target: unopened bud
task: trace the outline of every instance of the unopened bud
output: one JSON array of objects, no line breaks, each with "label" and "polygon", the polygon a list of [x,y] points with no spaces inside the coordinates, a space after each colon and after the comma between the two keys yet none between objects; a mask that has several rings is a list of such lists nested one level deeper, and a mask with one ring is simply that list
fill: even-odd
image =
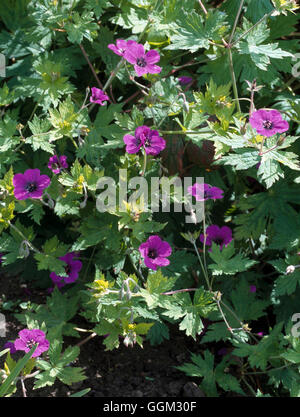
[{"label": "unopened bud", "polygon": [[295,270],[295,266],[293,265],[289,265],[286,269],[286,274],[290,274],[294,272]]},{"label": "unopened bud", "polygon": [[26,240],[23,240],[21,244],[19,250],[19,254],[21,257],[26,258],[28,257],[30,252],[29,249],[28,244]]},{"label": "unopened bud", "polygon": [[251,329],[247,323],[243,325],[243,328],[246,332],[250,332],[251,330]]}]

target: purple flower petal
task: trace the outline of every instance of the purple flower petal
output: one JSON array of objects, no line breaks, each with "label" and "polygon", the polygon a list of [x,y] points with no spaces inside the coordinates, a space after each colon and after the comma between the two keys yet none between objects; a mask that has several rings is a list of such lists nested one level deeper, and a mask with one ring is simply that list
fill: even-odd
[{"label": "purple flower petal", "polygon": [[16,350],[15,346],[13,342],[7,342],[6,344],[5,342],[4,349],[5,349],[9,348],[10,350],[10,354],[13,354],[17,352],[17,348]]},{"label": "purple flower petal", "polygon": [[166,144],[165,140],[159,136],[159,134],[156,130],[152,130],[146,126],[140,126],[136,128],[134,136],[128,134],[123,137],[123,140],[126,145],[126,151],[131,154],[136,153],[143,147],[146,153],[152,155],[157,155],[165,148]]},{"label": "purple flower petal", "polygon": [[212,200],[224,198],[223,197],[223,190],[222,190],[217,187],[213,187],[208,184],[202,183],[204,184],[196,183],[192,186],[188,187],[188,193],[195,197],[197,201],[205,201],[209,199],[214,199]]},{"label": "purple flower petal", "polygon": [[57,155],[55,155],[49,158],[48,167],[53,173],[58,174],[60,173],[63,168],[68,168],[68,165],[66,161],[67,160],[67,156],[63,155],[58,158]]},{"label": "purple flower petal", "polygon": [[[207,246],[211,246],[213,242],[219,245],[220,245],[220,250],[222,250],[224,246],[226,247],[232,240],[232,232],[230,228],[226,226],[224,226],[220,228],[216,225],[212,225],[206,228],[206,239],[205,243]],[[200,240],[203,244],[204,242],[204,236],[202,233],[200,236]]]},{"label": "purple flower petal", "polygon": [[70,252],[63,256],[63,257],[58,258],[66,263],[65,270],[68,275],[67,277],[59,276],[53,272],[50,273],[50,277],[52,280],[52,282],[60,288],[66,284],[72,283],[76,281],[78,279],[79,273],[82,268],[82,262],[78,260],[76,260],[72,259],[78,255],[74,252]]},{"label": "purple flower petal", "polygon": [[178,79],[180,83],[180,84],[185,85],[186,85],[192,82],[193,80],[193,78],[192,77],[184,76],[180,76],[182,77],[178,77]]},{"label": "purple flower petal", "polygon": [[151,50],[147,52],[146,55],[147,64],[151,64],[151,65],[156,63],[160,60],[160,56],[158,52],[155,50]]},{"label": "purple flower petal", "polygon": [[102,90],[95,87],[92,87],[91,92],[92,90],[92,94],[90,98],[90,102],[99,104],[102,106],[104,106],[105,105],[107,100],[109,100],[109,98]]}]

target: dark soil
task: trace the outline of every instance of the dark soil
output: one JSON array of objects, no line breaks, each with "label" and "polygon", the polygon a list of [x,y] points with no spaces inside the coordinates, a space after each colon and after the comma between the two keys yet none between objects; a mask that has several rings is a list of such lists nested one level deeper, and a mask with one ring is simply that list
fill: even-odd
[{"label": "dark soil", "polygon": [[[32,391],[33,379],[26,380],[27,395],[34,397],[66,397],[85,388],[91,388],[86,397],[200,397],[204,395],[198,386],[200,379],[188,377],[174,367],[190,361],[190,352],[201,353],[205,347],[182,333],[178,330],[178,326],[170,326],[170,339],[157,346],[151,346],[146,340],[143,349],[137,345],[132,348],[126,347],[121,343],[120,348],[112,351],[105,351],[101,337],[96,337],[80,347],[80,356],[75,365],[83,368],[87,379],[81,382],[68,386],[58,381],[52,387],[46,387]],[[3,302],[10,300],[14,301],[19,300],[23,302],[30,301],[44,303],[47,295],[45,290],[28,289],[25,284],[20,285],[18,278],[9,278],[0,274],[0,309],[6,318],[6,337],[0,339],[0,351],[8,340],[15,340],[18,333],[23,327],[14,316],[14,311],[3,310]],[[73,345],[79,343],[78,339],[69,337],[65,339],[66,345]],[[14,397],[22,397],[21,387],[19,387]],[[2,358],[0,358],[0,367],[4,366]],[[229,393],[224,393],[224,396],[233,396]],[[82,340],[86,337],[83,332]]]}]

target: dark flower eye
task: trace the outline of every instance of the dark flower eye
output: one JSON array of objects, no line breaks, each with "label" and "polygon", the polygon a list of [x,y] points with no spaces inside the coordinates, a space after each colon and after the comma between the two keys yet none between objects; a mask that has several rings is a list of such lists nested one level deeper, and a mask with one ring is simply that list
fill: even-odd
[{"label": "dark flower eye", "polygon": [[145,67],[147,64],[145,59],[143,58],[138,58],[136,62],[137,65],[141,67]]},{"label": "dark flower eye", "polygon": [[37,184],[33,182],[26,184],[25,189],[27,191],[31,193],[37,190]]}]

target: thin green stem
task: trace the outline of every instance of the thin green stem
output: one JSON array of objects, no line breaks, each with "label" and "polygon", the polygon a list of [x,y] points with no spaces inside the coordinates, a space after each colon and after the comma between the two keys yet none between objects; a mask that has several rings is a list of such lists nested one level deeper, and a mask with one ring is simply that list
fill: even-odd
[{"label": "thin green stem", "polygon": [[21,377],[20,380],[22,389],[23,397],[27,397],[25,384],[24,381],[23,377]]},{"label": "thin green stem", "polygon": [[145,150],[144,151],[144,157],[143,170],[141,176],[144,176],[146,171],[147,165],[147,154]]},{"label": "thin green stem", "polygon": [[259,155],[262,155],[263,154],[262,149],[263,151],[263,146],[265,141],[265,137],[264,136],[261,143]]},{"label": "thin green stem", "polygon": [[111,73],[110,76],[105,84],[103,88],[104,93],[110,85],[120,69],[123,65],[125,63],[125,59],[123,57],[119,62],[115,68]]},{"label": "thin green stem", "polygon": [[251,31],[263,21],[267,18],[273,14],[274,10],[272,10],[272,11],[266,14],[257,22],[250,28],[246,31],[236,40],[230,45],[230,48],[232,48]]},{"label": "thin green stem", "polygon": [[207,10],[201,0],[198,0],[201,8],[202,8],[203,11],[206,16],[208,12],[207,11]]},{"label": "thin green stem", "polygon": [[194,247],[194,249],[196,253],[201,267],[207,284],[209,290],[211,291],[211,286],[209,282],[209,278],[208,277],[202,261],[200,256],[196,245],[195,240],[193,240],[192,243]]},{"label": "thin green stem", "polygon": [[228,53],[229,63],[231,75],[233,86],[233,90],[235,99],[237,102],[237,108],[239,112],[241,112],[241,108],[240,107],[238,93],[236,79],[233,65],[232,54],[231,48],[229,48],[227,49]]},{"label": "thin green stem", "polygon": [[13,224],[9,221],[8,222],[11,228],[17,232],[32,250],[37,253],[41,254],[41,252],[31,244],[23,233]]},{"label": "thin green stem", "polygon": [[90,265],[92,259],[94,255],[96,248],[96,246],[94,246],[92,253],[89,259],[88,260],[88,264],[85,271],[84,278],[84,282],[87,275]]},{"label": "thin green stem", "polygon": [[[240,324],[242,328],[243,326],[243,329],[245,325],[242,322],[237,316],[231,308],[225,303],[224,303],[221,299],[220,302],[232,315]],[[248,333],[253,339],[254,340],[258,343],[259,342],[257,338],[249,331]]]},{"label": "thin green stem", "polygon": [[167,131],[159,130],[159,132],[160,134],[171,135],[175,134],[180,135],[195,134],[208,133],[212,133],[212,130],[206,129],[208,130],[201,129],[203,130],[195,131],[182,131],[184,130],[178,131]]},{"label": "thin green stem", "polygon": [[79,347],[86,343],[90,340],[96,336],[97,336],[97,332],[96,334],[95,332],[91,334],[80,342],[75,345],[78,347]]},{"label": "thin green stem", "polygon": [[187,292],[191,292],[196,291],[199,289],[197,288],[186,288],[188,289],[183,289],[177,290],[161,293],[161,295],[171,295],[179,293]]},{"label": "thin green stem", "polygon": [[290,363],[288,364],[280,367],[268,369],[264,371],[252,372],[245,372],[244,375],[253,375],[266,374],[270,372],[281,370],[289,367],[296,366],[294,365],[299,366],[299,364],[295,363]]},{"label": "thin green stem", "polygon": [[236,337],[231,327],[228,322],[222,309],[220,305],[220,300],[215,300],[218,308],[224,321],[229,332],[235,337]]},{"label": "thin green stem", "polygon": [[250,390],[254,397],[256,397],[256,393],[249,383],[247,382],[245,378],[242,378],[243,381],[248,388]]},{"label": "thin green stem", "polygon": [[244,0],[241,0],[241,2],[237,13],[233,27],[229,40],[229,45],[231,45],[231,42],[233,38],[237,25],[242,9],[244,2]]},{"label": "thin green stem", "polygon": [[128,253],[128,257],[132,266],[133,266],[133,268],[137,276],[144,282],[145,282],[145,279],[141,272],[137,269],[131,255],[129,254]]},{"label": "thin green stem", "polygon": [[100,89],[103,89],[103,86],[100,80],[97,75],[95,70],[89,59],[87,54],[84,48],[80,43],[79,46],[93,74],[95,79],[97,82]]}]

